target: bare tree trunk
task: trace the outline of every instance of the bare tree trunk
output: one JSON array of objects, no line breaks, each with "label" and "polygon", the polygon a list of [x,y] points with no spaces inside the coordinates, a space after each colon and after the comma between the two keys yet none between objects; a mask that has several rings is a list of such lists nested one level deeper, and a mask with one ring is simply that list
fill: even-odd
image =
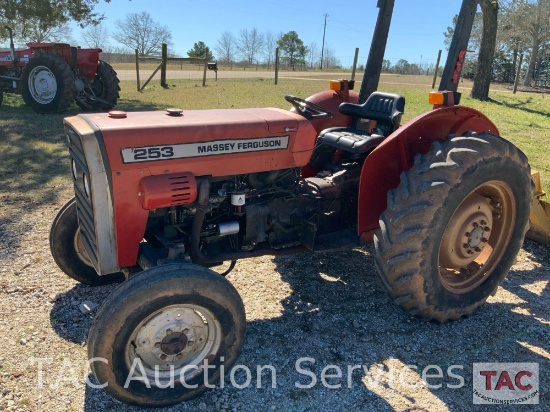
[{"label": "bare tree trunk", "polygon": [[529,65],[525,77],[523,85],[530,88],[534,75],[535,67],[538,56],[538,51],[540,47],[540,43],[538,33],[535,33],[533,36],[532,50]]},{"label": "bare tree trunk", "polygon": [[494,3],[490,0],[483,0],[481,5],[483,16],[483,30],[478,60],[477,71],[474,80],[473,87],[471,93],[471,97],[480,100],[488,100],[490,85],[492,74],[492,69],[496,45],[497,28],[498,18],[498,3]]},{"label": "bare tree trunk", "polygon": [[518,56],[518,49],[516,46],[513,51],[513,56],[512,67],[509,73],[507,73],[506,77],[506,81],[514,82],[515,80],[515,75],[517,70]]}]

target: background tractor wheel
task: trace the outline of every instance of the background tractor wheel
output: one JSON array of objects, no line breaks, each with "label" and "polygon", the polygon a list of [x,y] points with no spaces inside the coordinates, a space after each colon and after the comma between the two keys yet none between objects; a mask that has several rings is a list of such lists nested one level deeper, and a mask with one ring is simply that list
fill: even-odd
[{"label": "background tractor wheel", "polygon": [[[76,102],[82,109],[96,111],[107,111],[113,108],[116,104],[119,97],[120,86],[116,71],[107,63],[100,60],[96,72],[95,80],[90,84],[86,84],[83,92],[77,97]],[[95,97],[100,98],[95,100]]]},{"label": "background tractor wheel", "polygon": [[75,95],[75,80],[74,75],[68,63],[59,55],[43,53],[37,55],[30,60],[28,64],[24,67],[22,75],[22,96],[25,103],[38,113],[55,113],[60,112],[68,108],[74,99]]},{"label": "background tractor wheel", "polygon": [[243,346],[246,323],[244,305],[235,288],[223,277],[206,268],[191,264],[170,264],[149,269],[130,278],[111,293],[101,306],[91,327],[88,339],[88,359],[99,359],[91,364],[93,373],[100,384],[106,384],[105,390],[120,401],[136,405],[160,407],[178,403],[196,397],[206,390],[205,381],[205,370],[208,375],[207,381],[212,385],[220,382],[221,366],[228,372],[239,355]]},{"label": "background tractor wheel", "polygon": [[529,167],[526,156],[513,145],[500,137],[489,134],[473,135],[469,137],[452,138],[442,143],[435,142],[427,155],[417,155],[414,166],[408,171],[402,173],[400,185],[388,193],[388,206],[380,218],[380,229],[375,236],[376,258],[382,281],[396,304],[413,314],[442,322],[470,314],[494,292],[506,275],[522,245],[528,222],[531,199],[531,187]]},{"label": "background tractor wheel", "polygon": [[123,281],[125,276],[121,273],[99,276],[93,267],[83,246],[81,240],[77,217],[76,201],[74,197],[62,207],[54,220],[50,233],[50,247],[51,253],[57,265],[65,274],[81,283],[94,286],[104,285]]}]

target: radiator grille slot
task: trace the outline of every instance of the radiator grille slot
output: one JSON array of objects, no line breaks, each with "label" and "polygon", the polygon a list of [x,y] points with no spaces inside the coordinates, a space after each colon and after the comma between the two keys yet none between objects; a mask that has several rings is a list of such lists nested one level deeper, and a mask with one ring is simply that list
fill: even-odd
[{"label": "radiator grille slot", "polygon": [[84,152],[80,137],[76,132],[67,126],[65,130],[69,143],[69,150],[74,170],[73,182],[75,190],[76,203],[77,207],[77,215],[80,229],[81,239],[88,255],[95,268],[98,269],[98,258],[94,218],[94,212],[91,197],[93,193],[86,194],[84,186],[84,182],[83,175],[89,179],[89,169],[84,154]]}]

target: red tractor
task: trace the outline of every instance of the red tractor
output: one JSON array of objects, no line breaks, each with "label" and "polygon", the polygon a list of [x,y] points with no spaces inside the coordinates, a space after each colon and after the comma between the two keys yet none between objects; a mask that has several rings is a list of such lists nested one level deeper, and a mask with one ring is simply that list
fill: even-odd
[{"label": "red tractor", "polygon": [[400,125],[405,106],[405,97],[376,91],[394,0],[379,1],[380,13],[360,93],[352,92],[353,81],[331,81],[331,89],[303,99],[287,95],[293,111],[271,108],[189,111],[170,109],[166,111],[80,115],[65,119],[76,196],[61,209],[52,226],[50,240],[53,257],[63,271],[80,282],[96,285],[125,280],[102,304],[91,327],[87,344],[93,374],[109,393],[124,402],[152,406],[170,405],[199,395],[233,365],[243,346],[246,322],[243,302],[229,281],[210,267],[255,256],[337,250],[374,241],[380,278],[397,305],[415,315],[440,322],[470,314],[494,292],[505,277],[521,247],[528,222],[532,191],[528,161],[519,149],[499,135],[497,127],[481,112],[457,105],[460,95],[455,91],[477,1],[465,0],[462,9],[454,38],[440,91],[431,95],[434,109]]},{"label": "red tractor", "polygon": [[84,110],[102,111],[111,109],[116,105],[119,94],[119,81],[116,73],[109,64],[98,59],[101,49],[83,49],[60,43],[27,43],[28,49],[16,51],[14,47],[12,29],[6,26],[10,36],[10,51],[0,53],[0,105],[2,101],[4,92],[21,94],[25,103],[38,113],[55,113],[63,111],[74,101]]}]

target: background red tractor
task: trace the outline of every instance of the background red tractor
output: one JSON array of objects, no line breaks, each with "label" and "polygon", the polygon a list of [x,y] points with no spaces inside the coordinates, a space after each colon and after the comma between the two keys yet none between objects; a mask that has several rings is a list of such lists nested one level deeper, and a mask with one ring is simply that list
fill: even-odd
[{"label": "background red tractor", "polygon": [[12,28],[6,27],[10,35],[10,51],[0,52],[0,105],[3,99],[3,92],[21,94],[25,103],[38,113],[56,113],[65,110],[74,101],[84,110],[102,111],[110,109],[116,105],[119,94],[119,81],[116,73],[109,64],[98,59],[101,49],[84,49],[61,43],[27,43],[28,49],[16,51],[14,46]]}]

